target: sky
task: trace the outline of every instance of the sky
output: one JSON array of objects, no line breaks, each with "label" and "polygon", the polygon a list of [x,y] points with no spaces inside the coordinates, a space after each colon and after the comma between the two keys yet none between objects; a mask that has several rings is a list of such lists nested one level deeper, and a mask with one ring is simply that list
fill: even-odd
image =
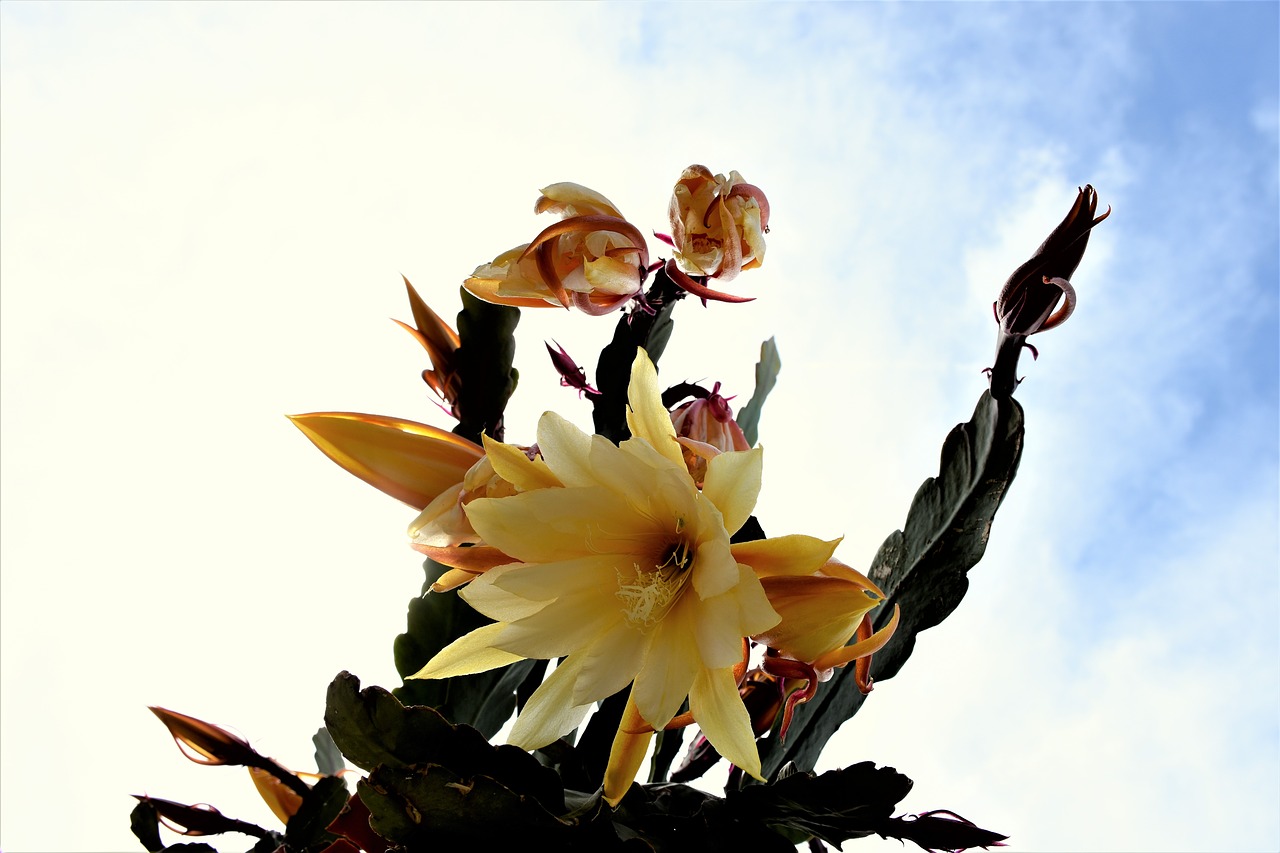
[{"label": "sky", "polygon": [[[1111,209],[1073,280],[1080,302],[1069,323],[1036,339],[1040,360],[1023,359],[1026,452],[964,601],[830,743],[820,769],[873,759],[916,780],[903,811],[947,808],[1009,836],[1016,851],[1272,850],[1280,846],[1280,325],[1278,318],[1278,7],[1277,3],[522,5],[5,3],[0,8],[0,848],[9,851],[141,850],[127,828],[132,793],[214,804],[229,815],[277,827],[242,770],[188,764],[145,707],[153,703],[232,727],[286,765],[308,770],[327,683],[344,668],[368,684],[397,685],[390,649],[422,573],[403,531],[415,513],[332,466],[282,416],[321,410],[374,412],[451,427],[419,379],[423,352],[387,318],[410,319],[401,274],[445,317],[466,274],[547,225],[531,211],[540,186],[571,180],[605,193],[642,231],[664,230],[670,187],[691,162],[739,172],[767,193],[773,210],[765,265],[733,282],[752,304],[679,307],[662,377],[716,382],[747,399],[760,341],[775,336],[784,367],[760,423],[766,478],[757,513],[767,531],[845,537],[837,556],[864,570],[935,466],[946,431],[970,416],[994,350],[994,295],[1091,182]],[[551,408],[589,429],[589,409],[558,384],[540,342],[554,337],[587,366],[611,334],[613,319],[526,310],[517,333],[521,384],[507,413],[508,440],[531,442],[538,415]],[[902,849],[870,838],[845,850]],[[250,840],[230,835],[214,845],[240,851]]]}]

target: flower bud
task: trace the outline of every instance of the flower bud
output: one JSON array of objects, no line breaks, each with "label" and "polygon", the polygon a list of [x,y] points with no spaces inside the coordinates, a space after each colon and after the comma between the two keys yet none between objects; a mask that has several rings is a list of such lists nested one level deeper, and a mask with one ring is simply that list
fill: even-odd
[{"label": "flower bud", "polygon": [[700,486],[705,478],[709,459],[721,452],[750,450],[750,446],[735,420],[727,399],[719,394],[721,384],[717,382],[710,394],[697,386],[686,386],[700,393],[695,399],[676,408],[670,416],[691,477]]}]

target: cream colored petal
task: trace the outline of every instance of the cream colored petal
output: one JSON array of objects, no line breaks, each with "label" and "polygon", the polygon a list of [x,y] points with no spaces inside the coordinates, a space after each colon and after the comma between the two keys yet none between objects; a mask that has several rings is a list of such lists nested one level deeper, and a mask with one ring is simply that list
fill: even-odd
[{"label": "cream colored petal", "polygon": [[583,272],[586,280],[593,292],[610,294],[627,295],[637,292],[640,286],[640,278],[638,266],[608,257],[602,257],[584,263]]},{"label": "cream colored petal", "polygon": [[820,570],[831,557],[841,539],[826,541],[798,533],[779,537],[731,544],[731,551],[738,562],[750,566],[759,577],[790,575],[808,575]]},{"label": "cream colored petal", "polygon": [[608,551],[610,538],[605,531],[626,531],[633,526],[634,513],[618,495],[600,486],[585,488],[543,489],[495,499],[481,498],[467,504],[466,512],[473,527],[486,543],[522,562],[539,563],[572,559]]},{"label": "cream colored petal", "polygon": [[460,482],[457,486],[446,489],[428,504],[409,526],[408,531],[409,538],[415,543],[436,547],[448,547],[465,543],[474,543],[480,541],[462,510],[459,500],[463,488]]},{"label": "cream colored petal", "polygon": [[589,215],[606,215],[622,218],[622,215],[611,201],[601,194],[584,186],[571,182],[560,182],[541,189],[541,196],[535,206],[535,213],[550,212],[566,216]]},{"label": "cream colored petal", "polygon": [[495,473],[521,491],[529,491],[544,488],[558,487],[563,485],[542,460],[530,460],[524,452],[516,446],[495,441],[487,435],[482,435],[484,447]]},{"label": "cream colored petal", "polygon": [[524,658],[549,659],[576,653],[587,648],[597,637],[615,627],[624,619],[620,603],[613,593],[614,584],[607,587],[599,586],[556,599],[537,612],[510,624],[494,642],[495,646]]},{"label": "cream colored petal", "polygon": [[416,679],[447,678],[484,672],[522,660],[519,656],[494,648],[492,642],[506,625],[494,623],[475,630],[459,638],[436,654],[420,671],[409,677]]},{"label": "cream colored petal", "polygon": [[583,658],[582,667],[572,697],[573,703],[588,703],[602,700],[622,689],[633,680],[641,665],[648,646],[648,637],[621,619],[614,627],[606,631],[578,655]]},{"label": "cream colored petal", "polygon": [[683,459],[668,412],[661,402],[661,391],[658,385],[656,368],[643,348],[638,348],[633,362],[628,390],[629,409],[627,415],[628,424],[633,434],[647,441],[663,456],[683,468]]},{"label": "cream colored petal", "polygon": [[696,616],[696,610],[691,604],[694,599],[686,593],[671,609],[660,625],[654,628],[642,667],[636,678],[632,694],[641,715],[655,729],[662,729],[676,713],[687,696],[691,684],[701,665],[693,630],[693,620]]},{"label": "cream colored petal", "polygon": [[557,414],[548,411],[540,418],[537,432],[539,450],[554,475],[567,487],[595,485],[596,481],[590,469],[589,456],[591,437]]},{"label": "cream colored petal", "polygon": [[762,447],[750,450],[723,453],[709,460],[702,491],[703,497],[711,500],[723,515],[725,527],[731,536],[747,521],[754,509],[761,487],[763,463]]},{"label": "cream colored petal", "polygon": [[709,505],[699,507],[699,524],[697,532],[700,541],[696,548],[692,574],[692,583],[699,598],[706,600],[724,594],[739,582],[738,564],[731,552],[728,539],[713,507]]},{"label": "cream colored petal", "polygon": [[684,468],[678,469],[641,439],[628,439],[621,449],[601,436],[594,436],[589,462],[599,482],[613,491],[634,509],[636,516],[630,525],[640,532],[673,535],[678,527],[690,526],[695,520],[697,493]]},{"label": "cream colored petal", "polygon": [[506,622],[514,621],[533,614],[547,605],[547,601],[535,600],[513,594],[497,585],[497,581],[509,572],[522,570],[529,567],[522,564],[509,564],[491,569],[478,577],[458,594],[477,611],[493,619]]},{"label": "cream colored petal", "polygon": [[727,593],[700,603],[694,621],[695,635],[702,663],[706,667],[715,668],[735,665],[742,658],[742,639],[776,625],[780,618],[765,595],[760,582],[746,566],[734,566],[740,583]]},{"label": "cream colored petal", "polygon": [[616,567],[619,561],[617,555],[594,555],[572,560],[523,566],[519,572],[505,572],[494,581],[494,585],[505,591],[530,600],[549,600],[591,589],[615,585],[617,577]]},{"label": "cream colored petal", "polygon": [[573,705],[571,699],[573,688],[582,663],[571,656],[558,665],[552,674],[535,691],[516,721],[508,737],[508,743],[529,750],[546,746],[579,726],[592,704]]},{"label": "cream colored petal", "polygon": [[748,713],[741,699],[731,667],[700,671],[691,686],[689,697],[691,711],[703,733],[721,755],[753,777],[763,782],[760,760]]}]

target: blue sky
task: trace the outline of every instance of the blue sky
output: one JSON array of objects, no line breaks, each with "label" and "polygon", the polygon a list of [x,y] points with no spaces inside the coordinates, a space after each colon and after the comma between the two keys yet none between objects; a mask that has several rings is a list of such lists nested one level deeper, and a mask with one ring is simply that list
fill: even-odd
[{"label": "blue sky", "polygon": [[[370,683],[395,684],[390,649],[421,571],[402,534],[413,513],[331,467],[280,415],[330,409],[378,412],[447,425],[419,385],[420,351],[384,318],[404,317],[401,272],[446,316],[465,274],[542,227],[530,211],[539,186],[570,179],[604,192],[642,229],[663,228],[669,186],[688,163],[738,170],[768,193],[774,210],[766,265],[738,282],[754,304],[681,309],[663,377],[717,380],[746,396],[759,341],[776,335],[785,368],[760,425],[767,470],[760,514],[768,531],[846,537],[839,556],[865,568],[881,539],[900,524],[948,429],[969,416],[993,349],[993,295],[1091,181],[1112,208],[1074,279],[1081,302],[1070,323],[1041,337],[1018,394],[1028,414],[1027,453],[964,603],[834,739],[825,767],[872,758],[917,780],[905,809],[951,808],[1033,850],[1268,850],[1280,846],[1280,714],[1278,212],[1278,4],[787,4],[540,6],[34,4],[0,4],[0,376],[3,382],[0,694],[4,850],[137,849],[126,827],[130,792],[215,803],[234,816],[271,823],[240,772],[187,765],[143,707],[154,703],[237,727],[265,752],[306,770],[327,682],[344,667]],[[512,439],[526,439],[546,407],[588,425],[588,412],[556,384],[539,342],[553,337],[590,364],[612,323],[548,311],[520,323],[521,386],[507,418]],[[238,616],[247,600],[268,618]]]}]

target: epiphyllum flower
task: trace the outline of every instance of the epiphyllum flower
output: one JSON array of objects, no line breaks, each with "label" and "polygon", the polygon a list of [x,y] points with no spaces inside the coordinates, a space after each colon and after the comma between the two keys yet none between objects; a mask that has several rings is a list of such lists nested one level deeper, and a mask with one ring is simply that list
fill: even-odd
[{"label": "epiphyllum flower", "polygon": [[[530,750],[549,744],[579,725],[590,706],[631,684],[631,692],[605,775],[604,796],[617,805],[635,776],[654,730],[665,728],[688,697],[692,717],[721,754],[759,779],[760,763],[749,718],[737,691],[745,638],[775,626],[780,618],[766,598],[759,576],[774,574],[811,575],[828,560],[837,544],[797,535],[731,546],[729,538],[751,515],[761,484],[762,451],[723,452],[710,460],[701,492],[689,476],[667,411],[662,407],[655,368],[641,349],[631,368],[628,421],[633,437],[616,446],[602,436],[588,436],[552,412],[542,415],[537,442],[549,471],[563,487],[536,488],[503,498],[473,500],[465,511],[483,541],[509,555],[510,562],[487,570],[461,593],[474,608],[497,621],[460,638],[438,654],[414,677],[443,678],[490,670],[524,658],[565,658],[530,698],[510,734],[509,742]],[[495,455],[492,445],[488,450],[498,473],[517,484],[535,473],[524,454]]]},{"label": "epiphyllum flower", "polygon": [[745,182],[739,172],[731,171],[729,177],[714,174],[705,166],[693,165],[685,169],[673,192],[669,207],[671,236],[679,266],[687,273],[712,277],[725,281],[734,279],[740,271],[760,266],[765,254],[764,234],[768,230],[769,204],[761,189]]},{"label": "epiphyllum flower", "polygon": [[533,241],[500,254],[493,262],[479,266],[463,286],[478,298],[495,303],[520,307],[571,306],[592,315],[606,314],[622,306],[640,290],[648,263],[648,251],[642,233],[624,218],[606,197],[579,184],[557,183],[543,189],[534,211],[559,213],[563,220],[543,230]]}]

